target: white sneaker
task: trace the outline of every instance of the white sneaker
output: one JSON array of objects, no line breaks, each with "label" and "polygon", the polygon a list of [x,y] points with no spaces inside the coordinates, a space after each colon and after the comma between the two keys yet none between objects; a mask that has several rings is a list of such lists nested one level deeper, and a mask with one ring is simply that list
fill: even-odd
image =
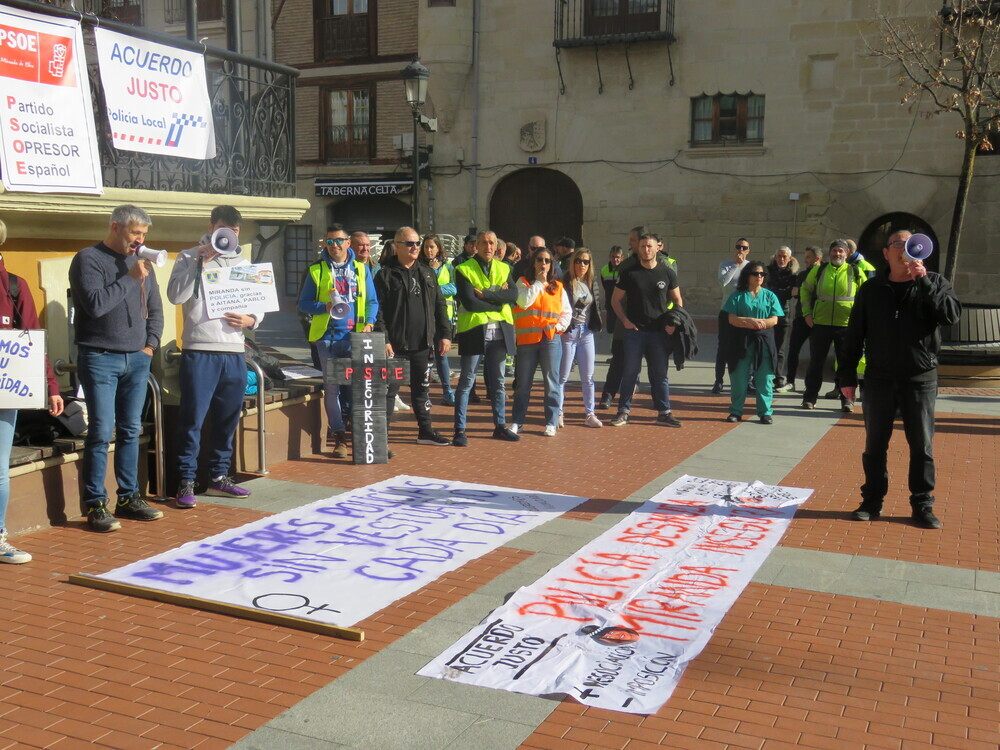
[{"label": "white sneaker", "polygon": [[410,406],[403,402],[398,393],[395,397],[394,407],[393,411],[395,412],[406,411],[410,410]]},{"label": "white sneaker", "polygon": [[22,564],[32,561],[32,556],[28,553],[18,549],[7,542],[7,534],[6,529],[0,529],[0,563],[15,564]]},{"label": "white sneaker", "polygon": [[587,427],[595,428],[599,428],[603,426],[603,424],[600,419],[596,417],[596,414],[592,413],[587,415],[584,424]]},{"label": "white sneaker", "polygon": [[520,433],[522,429],[522,426],[518,424],[510,424],[506,426],[508,427],[509,431],[516,435]]},{"label": "white sneaker", "polygon": [[557,432],[557,427],[554,425],[546,425],[544,429],[544,435],[548,437],[552,437],[556,436]]}]

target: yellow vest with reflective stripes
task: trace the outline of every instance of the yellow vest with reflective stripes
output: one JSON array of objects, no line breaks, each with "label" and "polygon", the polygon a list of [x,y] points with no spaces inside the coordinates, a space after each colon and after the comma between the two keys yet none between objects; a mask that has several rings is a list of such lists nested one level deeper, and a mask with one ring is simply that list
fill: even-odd
[{"label": "yellow vest with reflective stripes", "polygon": [[[554,291],[550,292],[547,284],[538,295],[530,308],[525,309],[518,306],[514,308],[514,322],[517,346],[541,342],[543,338],[550,339],[554,337],[562,307],[563,287],[561,283],[556,280]],[[528,282],[523,278],[517,282],[529,286]]]},{"label": "yellow vest with reflective stripes", "polygon": [[[489,279],[484,273],[477,258],[473,257],[455,268],[456,274],[460,274],[468,280],[474,288],[484,290],[493,287],[499,287],[508,282],[510,274],[509,266],[502,261],[495,259],[491,260],[489,268],[490,274]],[[500,311],[478,312],[470,312],[460,308],[458,315],[457,333],[462,333],[490,322],[498,322],[503,321],[513,325],[511,306],[507,303]]]},{"label": "yellow vest with reflective stripes", "polygon": [[[362,332],[365,325],[365,318],[367,287],[367,266],[363,263],[354,259],[353,263],[357,282],[357,295],[355,301],[355,331]],[[313,264],[309,268],[309,274],[315,285],[317,302],[330,302],[330,292],[333,286],[333,279],[328,262],[324,260]],[[328,314],[324,313],[312,316],[309,332],[309,341],[313,342],[321,339],[328,329],[331,320]]]},{"label": "yellow vest with reflective stripes", "polygon": [[837,268],[829,263],[824,263],[810,271],[800,290],[801,309],[804,316],[812,315],[814,324],[843,327],[847,325],[858,289],[868,278],[855,267],[846,262]]}]

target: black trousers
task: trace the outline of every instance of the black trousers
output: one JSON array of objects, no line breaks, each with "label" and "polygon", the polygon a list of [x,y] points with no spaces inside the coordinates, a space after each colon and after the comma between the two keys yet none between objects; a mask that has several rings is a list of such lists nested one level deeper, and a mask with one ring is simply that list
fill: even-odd
[{"label": "black trousers", "polygon": [[898,408],[902,416],[903,428],[909,448],[908,486],[910,494],[910,503],[913,508],[932,505],[934,501],[935,471],[932,449],[934,429],[934,415],[938,385],[936,379],[928,382],[889,380],[867,376],[862,394],[866,435],[865,448],[862,458],[865,480],[861,490],[863,505],[869,508],[880,510],[888,488],[887,453]]},{"label": "black trousers", "polygon": [[[426,434],[433,431],[430,412],[429,383],[430,351],[428,347],[420,350],[410,351],[396,351],[394,358],[387,360],[387,366],[391,368],[394,362],[405,359],[409,364],[409,381],[411,393],[411,406],[418,425],[420,434]],[[395,398],[400,389],[400,383],[390,380],[386,400],[386,423],[388,428],[393,418]]]},{"label": "black trousers", "polygon": [[774,329],[775,344],[777,352],[777,360],[774,367],[774,381],[775,385],[783,385],[786,380],[786,359],[792,320],[789,314],[789,304],[785,303],[783,307],[785,314],[777,318],[777,323]]},{"label": "black trousers", "polygon": [[811,356],[805,382],[803,401],[816,402],[823,382],[823,372],[826,360],[832,343],[837,361],[842,362],[844,358],[844,353],[843,349],[847,330],[846,326],[815,325],[811,330],[809,341]]},{"label": "black trousers", "polygon": [[[722,383],[727,368],[726,359],[727,352],[729,351],[731,340],[736,336],[736,331],[730,324],[728,320],[728,313],[721,310],[718,314],[718,345],[715,363],[715,382]],[[732,372],[731,367],[729,370],[731,376]]]},{"label": "black trousers", "polygon": [[797,317],[792,320],[787,356],[787,367],[785,372],[786,382],[790,383],[794,383],[796,379],[799,363],[799,356],[802,348],[809,339],[811,329],[806,323],[803,317]]}]

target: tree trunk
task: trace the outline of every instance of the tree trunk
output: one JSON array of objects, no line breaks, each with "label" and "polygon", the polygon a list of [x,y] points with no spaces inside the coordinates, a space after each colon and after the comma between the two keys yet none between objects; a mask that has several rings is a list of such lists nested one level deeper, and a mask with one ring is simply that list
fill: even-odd
[{"label": "tree trunk", "polygon": [[944,275],[949,281],[953,281],[957,263],[957,257],[967,202],[973,176],[977,149],[977,143],[967,136],[964,142],[964,150],[963,159],[955,201],[948,243],[946,260],[944,270]]}]

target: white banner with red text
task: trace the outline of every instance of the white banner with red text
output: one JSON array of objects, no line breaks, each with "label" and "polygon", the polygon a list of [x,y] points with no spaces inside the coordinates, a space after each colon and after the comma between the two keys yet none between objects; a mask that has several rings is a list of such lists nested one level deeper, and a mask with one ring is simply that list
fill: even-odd
[{"label": "white banner with red text", "polygon": [[688,663],[700,653],[723,617],[784,533],[799,505],[809,497],[813,490],[683,476],[531,586],[519,589],[503,606],[493,611],[478,627],[417,673],[423,676],[535,695],[566,693],[586,705],[631,713],[653,714],[668,700]]},{"label": "white banner with red text", "polygon": [[95,31],[100,72],[113,144],[117,149],[204,160],[214,158],[216,154],[215,135],[203,55],[141,39],[97,27]]},{"label": "white banner with red text", "polygon": [[277,514],[103,574],[97,577],[135,586],[243,606],[344,627],[352,625],[453,570],[580,504],[586,498],[403,475]]},{"label": "white banner with red text", "polygon": [[103,190],[91,96],[80,24],[75,20],[52,17],[0,6],[0,169],[4,188],[11,191],[101,194]]}]

